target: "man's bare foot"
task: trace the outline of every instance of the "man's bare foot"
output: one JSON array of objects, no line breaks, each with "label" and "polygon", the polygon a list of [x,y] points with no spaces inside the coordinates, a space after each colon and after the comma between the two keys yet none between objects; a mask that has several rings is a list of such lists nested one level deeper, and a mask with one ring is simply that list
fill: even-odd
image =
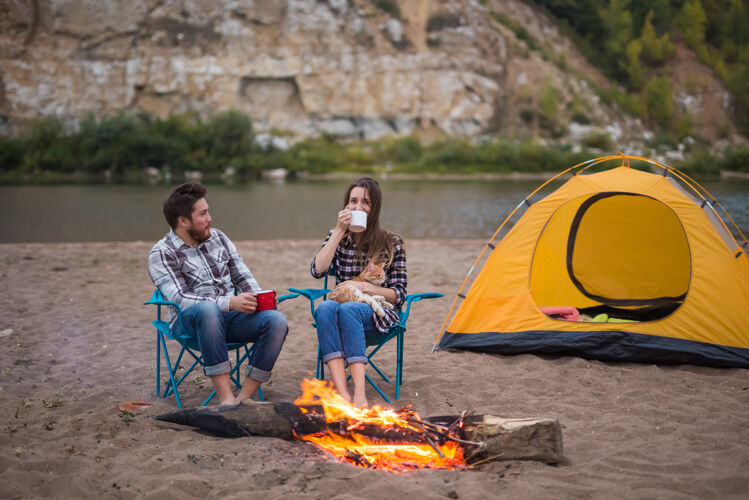
[{"label": "man's bare foot", "polygon": [[240,400],[235,397],[232,394],[231,398],[227,398],[224,400],[220,401],[219,406],[235,406],[240,403]]}]

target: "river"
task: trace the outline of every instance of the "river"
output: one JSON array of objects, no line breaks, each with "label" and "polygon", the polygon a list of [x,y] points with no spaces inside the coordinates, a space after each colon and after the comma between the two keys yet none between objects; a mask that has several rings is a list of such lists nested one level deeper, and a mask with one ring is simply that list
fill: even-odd
[{"label": "river", "polygon": [[[161,211],[161,205],[170,187],[165,185],[54,185],[50,186],[0,186],[0,243],[31,242],[156,241],[169,230]],[[382,180],[384,202],[381,218],[382,227],[399,233],[405,238],[489,238],[504,219],[540,182],[536,181],[502,180],[428,181]],[[335,222],[347,182],[332,180],[276,183],[268,181],[229,185],[220,184],[208,185],[208,200],[215,227],[220,228],[234,240],[301,239],[320,239]],[[749,232],[749,179],[709,180],[702,183],[728,211],[745,234]]]}]

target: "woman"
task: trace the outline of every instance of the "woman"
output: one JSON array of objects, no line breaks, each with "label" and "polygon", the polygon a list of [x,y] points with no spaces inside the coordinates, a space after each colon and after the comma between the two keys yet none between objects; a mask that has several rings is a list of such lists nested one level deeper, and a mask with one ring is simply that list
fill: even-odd
[{"label": "woman", "polygon": [[[326,274],[332,263],[335,267],[336,287],[330,294],[333,298],[342,285],[349,284],[358,288],[365,294],[383,296],[394,308],[386,308],[384,317],[377,316],[369,305],[358,302],[347,302],[339,305],[335,300],[326,300],[319,305],[316,312],[317,333],[323,361],[328,366],[335,388],[341,396],[358,407],[368,407],[365,393],[366,337],[386,333],[390,326],[398,322],[398,308],[406,299],[407,278],[405,248],[399,235],[382,230],[379,223],[382,195],[379,185],[374,179],[364,177],[351,183],[345,193],[343,208],[338,214],[337,224],[327,235],[320,250],[311,263],[311,274],[316,278],[321,278]],[[387,277],[382,286],[360,281],[351,281],[372,261],[382,264]],[[367,213],[367,228],[361,232],[352,232],[348,230],[352,219],[351,210],[361,210]],[[353,399],[347,389],[346,364],[349,368],[354,387]]]}]

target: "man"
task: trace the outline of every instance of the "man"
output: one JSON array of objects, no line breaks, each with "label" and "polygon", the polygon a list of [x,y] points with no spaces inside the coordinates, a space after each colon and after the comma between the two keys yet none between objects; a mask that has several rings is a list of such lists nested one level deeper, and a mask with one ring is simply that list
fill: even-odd
[{"label": "man", "polygon": [[[285,317],[276,310],[256,311],[257,301],[254,293],[261,289],[248,267],[244,264],[233,243],[221,231],[211,228],[212,220],[205,197],[206,189],[198,183],[189,183],[175,187],[164,202],[163,211],[171,230],[149,252],[149,275],[166,299],[179,305],[183,313],[184,332],[175,312],[170,311],[173,332],[178,335],[186,333],[196,338],[203,356],[205,374],[209,376],[217,392],[221,405],[233,405],[252,396],[262,382],[268,381],[289,329]],[[255,349],[250,358],[243,385],[236,398],[231,391],[230,368],[226,342],[254,342]],[[241,293],[235,296],[232,291],[236,287]]]}]

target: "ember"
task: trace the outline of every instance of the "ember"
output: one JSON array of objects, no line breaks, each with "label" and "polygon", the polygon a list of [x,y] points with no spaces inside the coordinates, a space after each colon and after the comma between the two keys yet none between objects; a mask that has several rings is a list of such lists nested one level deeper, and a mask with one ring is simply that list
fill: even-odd
[{"label": "ember", "polygon": [[462,441],[458,433],[463,424],[462,416],[449,425],[444,426],[421,420],[418,414],[408,407],[395,411],[375,405],[372,409],[357,408],[348,403],[333,389],[331,384],[315,379],[302,382],[303,394],[294,403],[304,412],[304,408],[312,406],[322,407],[327,425],[325,430],[309,434],[294,433],[297,438],[314,443],[338,459],[360,467],[381,469],[396,473],[418,468],[457,468],[465,465],[462,445],[479,444]]}]

